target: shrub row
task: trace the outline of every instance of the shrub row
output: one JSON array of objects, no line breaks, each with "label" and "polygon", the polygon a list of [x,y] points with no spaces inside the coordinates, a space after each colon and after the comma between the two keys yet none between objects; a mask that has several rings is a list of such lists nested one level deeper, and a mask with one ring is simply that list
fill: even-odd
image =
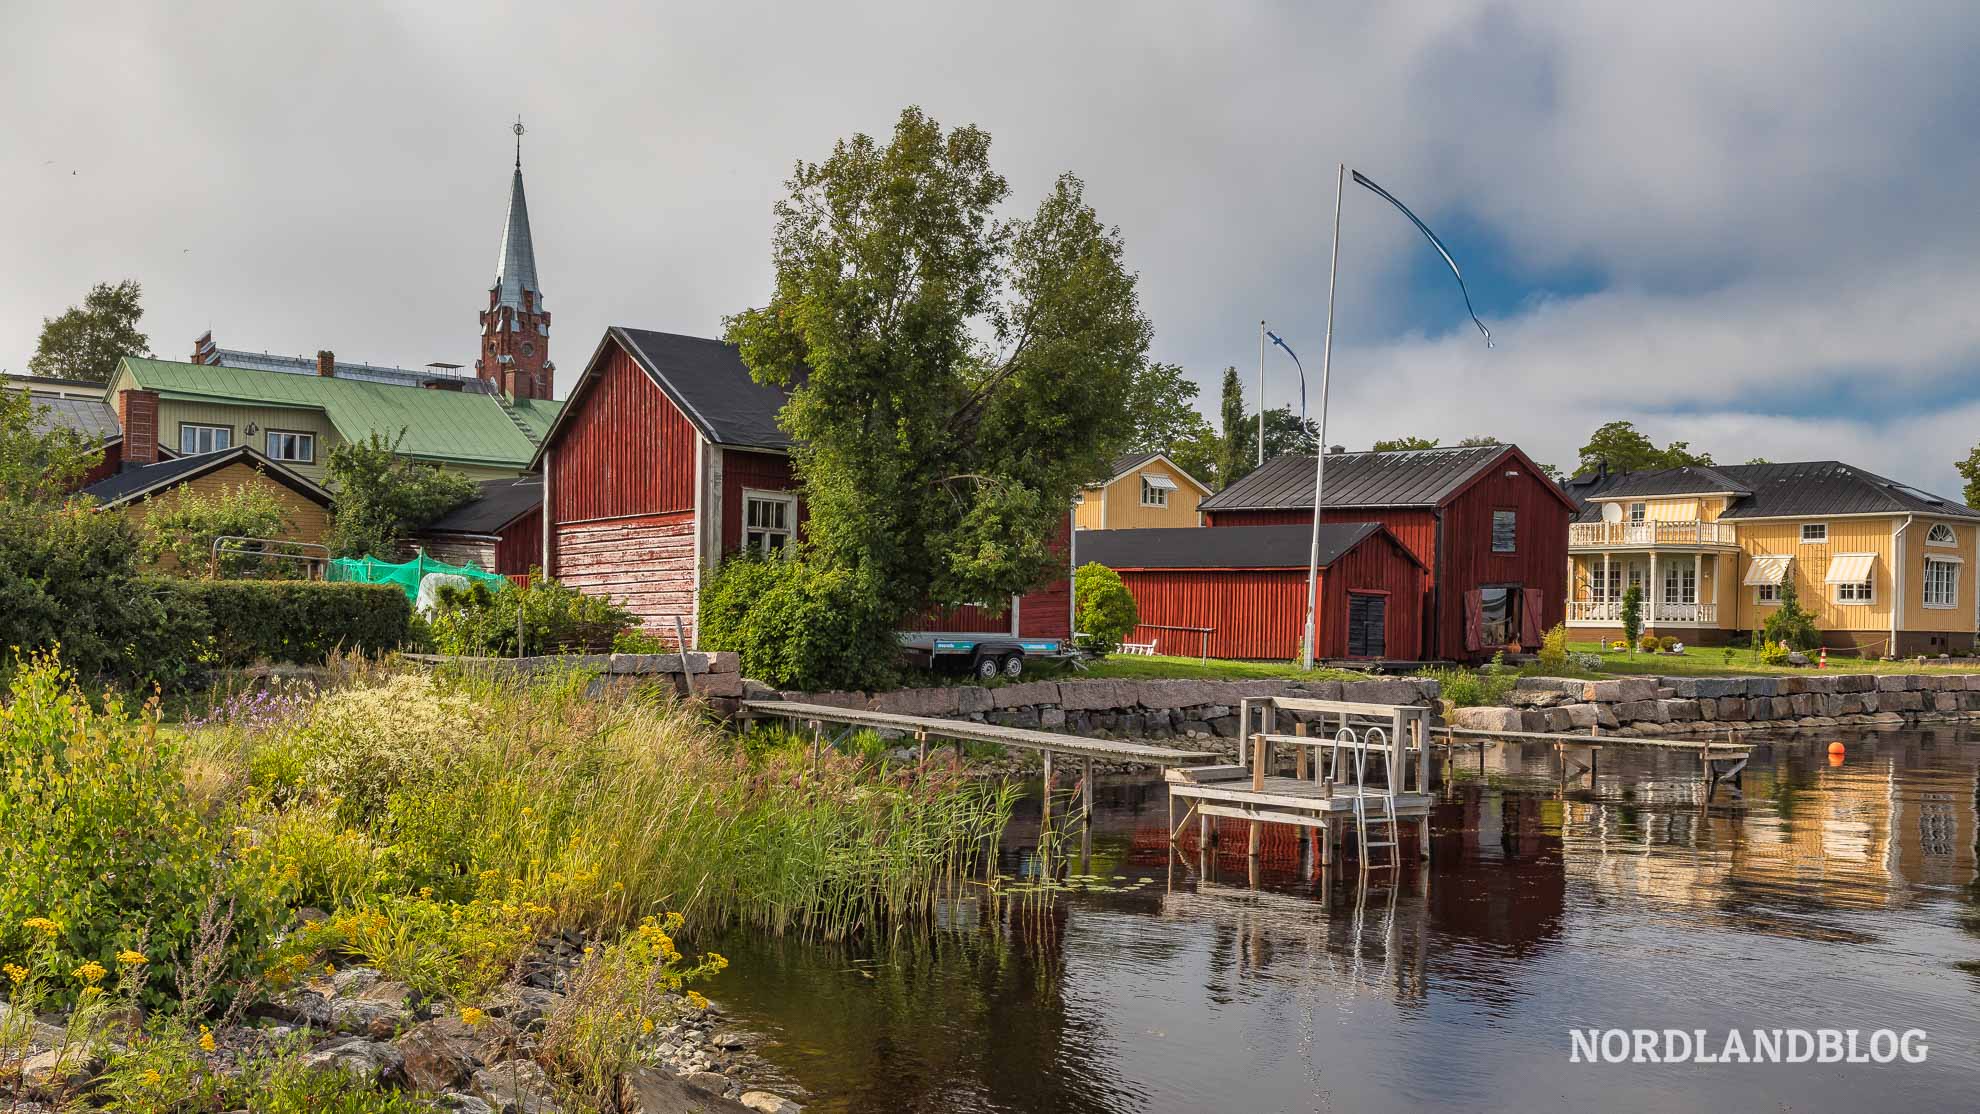
[{"label": "shrub row", "polygon": [[297,581],[146,579],[146,583],[181,628],[201,631],[206,638],[202,665],[239,666],[262,660],[316,664],[338,650],[377,653],[399,648],[413,640],[411,601],[394,585]]}]

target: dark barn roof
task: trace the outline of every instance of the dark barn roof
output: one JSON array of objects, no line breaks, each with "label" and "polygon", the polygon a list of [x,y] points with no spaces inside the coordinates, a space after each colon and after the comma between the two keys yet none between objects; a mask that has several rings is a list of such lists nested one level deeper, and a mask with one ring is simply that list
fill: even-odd
[{"label": "dark barn roof", "polygon": [[324,506],[332,504],[328,491],[244,444],[223,451],[185,456],[146,465],[133,465],[82,489],[81,493],[111,505],[160,491],[237,462],[247,463],[273,480]]},{"label": "dark barn roof", "polygon": [[[1094,562],[1116,569],[1223,569],[1306,568],[1311,551],[1312,531],[1310,525],[1269,525],[1208,528],[1192,527],[1097,530],[1076,531],[1074,557],[1079,564]],[[1320,565],[1325,568],[1369,538],[1386,531],[1379,523],[1329,523],[1320,530]],[[1415,561],[1400,544],[1396,548]]]},{"label": "dark barn roof", "polygon": [[[1518,452],[1513,446],[1490,445],[1387,452],[1333,453],[1326,458],[1326,504],[1328,508],[1438,506],[1509,451]],[[1201,511],[1216,511],[1310,508],[1314,499],[1315,459],[1310,455],[1290,455],[1277,457],[1200,504]]]},{"label": "dark barn roof", "polygon": [[539,508],[542,503],[543,484],[540,475],[518,478],[481,481],[477,497],[421,530],[422,534],[445,533],[493,536],[524,515]]},{"label": "dark barn roof", "polygon": [[[1727,494],[1732,500],[1720,518],[1726,520],[1861,514],[1926,514],[1960,518],[1980,518],[1980,511],[1838,461],[1799,462],[1683,468],[1619,474],[1579,485],[1576,492],[1582,500],[1613,500],[1696,494]],[[1586,501],[1577,517],[1581,521],[1599,521],[1601,504]]]},{"label": "dark barn roof", "polygon": [[623,342],[630,353],[704,434],[716,444],[766,448],[787,448],[792,442],[775,421],[788,396],[782,389],[757,383],[741,360],[738,347],[719,340],[613,326],[611,332]]}]

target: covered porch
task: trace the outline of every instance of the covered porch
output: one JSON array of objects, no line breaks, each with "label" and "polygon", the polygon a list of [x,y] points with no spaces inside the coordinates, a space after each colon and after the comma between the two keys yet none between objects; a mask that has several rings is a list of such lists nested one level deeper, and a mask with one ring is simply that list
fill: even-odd
[{"label": "covered porch", "polygon": [[1646,547],[1640,551],[1614,550],[1570,555],[1569,627],[1621,627],[1623,595],[1633,585],[1643,593],[1640,612],[1644,628],[1717,628],[1733,619],[1731,599],[1721,594],[1731,591],[1736,554],[1698,550],[1681,551]]}]

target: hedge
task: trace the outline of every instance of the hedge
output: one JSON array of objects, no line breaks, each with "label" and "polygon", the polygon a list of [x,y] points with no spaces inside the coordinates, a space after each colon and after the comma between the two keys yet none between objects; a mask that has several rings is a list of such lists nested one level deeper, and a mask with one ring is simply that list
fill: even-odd
[{"label": "hedge", "polygon": [[413,639],[411,603],[396,585],[270,580],[196,580],[159,577],[145,579],[170,614],[179,618],[181,625],[205,631],[204,665],[239,667],[262,659],[315,665],[337,649],[375,653],[401,648]]}]

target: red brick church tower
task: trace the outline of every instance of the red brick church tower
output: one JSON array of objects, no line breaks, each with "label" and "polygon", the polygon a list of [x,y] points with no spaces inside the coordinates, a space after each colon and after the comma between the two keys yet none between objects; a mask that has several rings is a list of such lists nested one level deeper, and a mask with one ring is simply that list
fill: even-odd
[{"label": "red brick church tower", "polygon": [[511,195],[495,281],[490,290],[488,309],[480,313],[481,354],[475,365],[478,378],[494,383],[503,394],[513,399],[551,399],[555,366],[549,359],[549,329],[552,315],[543,308],[520,165],[520,140],[524,130],[519,118],[514,127],[517,143]]}]

